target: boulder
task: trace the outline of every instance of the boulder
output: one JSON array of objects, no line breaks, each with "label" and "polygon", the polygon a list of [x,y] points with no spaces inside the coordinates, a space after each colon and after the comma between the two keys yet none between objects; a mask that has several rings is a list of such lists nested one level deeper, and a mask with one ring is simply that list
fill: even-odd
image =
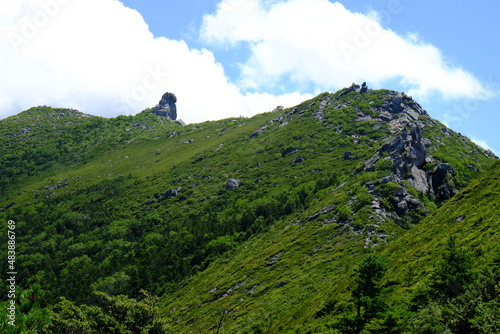
[{"label": "boulder", "polygon": [[268,127],[266,124],[265,126],[261,127],[255,131],[251,134],[250,134],[249,138],[253,138],[266,131]]},{"label": "boulder", "polygon": [[429,190],[429,186],[426,173],[422,170],[417,168],[416,166],[412,166],[411,171],[412,176],[409,180],[410,184],[417,190],[420,192],[425,194]]},{"label": "boulder", "polygon": [[279,262],[278,261],[278,260],[281,255],[281,253],[279,253],[274,255],[263,265],[266,267],[272,266],[273,265]]},{"label": "boulder", "polygon": [[16,204],[13,202],[12,202],[7,205],[1,208],[0,207],[0,211],[2,211],[10,208]]},{"label": "boulder", "polygon": [[230,178],[227,182],[224,188],[228,190],[233,190],[240,187],[241,185],[241,181],[238,179],[234,178]]},{"label": "boulder", "polygon": [[295,153],[298,152],[298,148],[290,147],[289,147],[283,151],[282,154],[283,157],[287,155],[290,155]]},{"label": "boulder", "polygon": [[391,104],[391,111],[394,113],[398,113],[402,111],[403,109],[403,104],[402,106],[403,100],[403,95],[400,93],[398,93],[394,98]]},{"label": "boulder", "polygon": [[170,189],[163,194],[163,198],[165,199],[170,197],[174,197],[178,196],[179,193],[182,189],[182,187],[177,187],[179,188],[171,189]]},{"label": "boulder", "polygon": [[381,111],[379,115],[376,117],[378,118],[382,121],[386,122],[390,122],[392,119],[392,115],[386,111]]},{"label": "boulder", "polygon": [[181,119],[177,120],[174,122],[184,127],[185,125],[186,127],[186,123]]},{"label": "boulder", "polygon": [[306,160],[301,156],[299,156],[295,158],[290,162],[293,164],[300,163]]},{"label": "boulder", "polygon": [[280,288],[290,283],[288,282],[290,281],[283,281],[279,283],[276,285],[276,288]]}]

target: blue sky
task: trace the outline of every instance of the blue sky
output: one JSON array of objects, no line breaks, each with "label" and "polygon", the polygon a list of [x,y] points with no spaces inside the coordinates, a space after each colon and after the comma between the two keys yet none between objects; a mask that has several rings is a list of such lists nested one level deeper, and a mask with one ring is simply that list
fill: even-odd
[{"label": "blue sky", "polygon": [[280,104],[290,106],[324,91],[335,91],[354,82],[366,81],[371,88],[385,88],[408,92],[434,117],[486,147],[500,154],[500,138],[497,134],[500,102],[500,68],[497,64],[500,51],[496,37],[500,24],[496,17],[500,11],[500,3],[488,1],[464,2],[417,0],[335,1],[321,0],[186,0],[182,1],[104,0],[20,0],[15,3],[0,4],[0,74],[4,79],[0,86],[0,117],[5,117],[37,104],[76,108],[89,113],[111,117],[120,114],[133,114],[154,105],[164,91],[173,91],[178,97],[179,117],[191,122],[265,112]]}]

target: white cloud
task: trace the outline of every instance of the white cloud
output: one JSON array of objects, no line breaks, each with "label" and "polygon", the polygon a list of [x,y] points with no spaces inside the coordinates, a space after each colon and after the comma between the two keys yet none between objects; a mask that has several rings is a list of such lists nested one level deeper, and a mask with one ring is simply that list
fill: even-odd
[{"label": "white cloud", "polygon": [[397,79],[417,98],[425,98],[439,92],[446,98],[489,98],[494,94],[486,88],[472,75],[460,67],[449,64],[438,48],[420,40],[418,34],[398,35],[391,30],[381,27],[379,14],[372,12],[365,14],[349,12],[341,3],[332,3],[327,0],[289,0],[277,1],[249,0],[223,0],[215,14],[205,16],[201,34],[203,40],[212,45],[218,44],[229,47],[246,42],[251,51],[251,57],[241,65],[242,71],[241,84],[248,88],[258,89],[275,87],[285,77],[297,84],[310,83],[318,90],[329,90],[341,88],[352,82],[366,81],[372,86],[378,86],[387,81]]},{"label": "white cloud", "polygon": [[178,96],[178,116],[188,122],[193,122],[242,115],[247,116],[273,109],[278,104],[291,106],[311,96],[296,93],[277,96],[266,94],[243,94],[237,86],[229,82],[221,66],[210,51],[190,49],[184,41],[180,41],[154,37],[140,14],[115,0],[19,0],[0,4],[0,85],[0,117],[5,117],[35,105],[45,104],[60,107],[70,107],[94,114],[113,116],[120,114],[133,114],[156,104],[164,92],[171,91]]}]

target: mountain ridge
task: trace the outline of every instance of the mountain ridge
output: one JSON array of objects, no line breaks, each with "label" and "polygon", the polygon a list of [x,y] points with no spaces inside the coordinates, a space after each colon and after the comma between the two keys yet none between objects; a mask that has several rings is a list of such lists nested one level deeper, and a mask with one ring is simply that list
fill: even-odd
[{"label": "mountain ridge", "polygon": [[[280,108],[248,118],[232,118],[182,126],[167,117],[155,115],[153,107],[135,115],[106,119],[69,110],[35,107],[0,122],[1,146],[6,153],[0,157],[2,171],[1,219],[15,219],[22,233],[18,243],[23,247],[21,280],[24,288],[40,283],[46,291],[47,306],[54,305],[59,297],[65,297],[77,304],[96,304],[93,292],[141,298],[141,289],[163,296],[159,312],[175,332],[195,332],[197,324],[205,330],[214,330],[213,310],[228,299],[236,309],[230,312],[233,330],[250,332],[275,320],[282,324],[288,319],[300,326],[313,315],[280,293],[286,291],[318,313],[325,313],[331,303],[320,293],[330,279],[347,289],[349,282],[343,281],[363,255],[389,245],[447,202],[495,162],[497,157],[430,117],[418,103],[405,94],[387,90],[371,90],[365,85],[352,86],[334,93],[325,93],[291,108]],[[239,264],[224,276],[212,275],[234,256]],[[269,311],[277,301],[289,303],[270,318]],[[308,299],[301,284],[317,291]],[[249,312],[249,305],[259,305],[256,312]],[[256,250],[254,255],[245,246]]]}]

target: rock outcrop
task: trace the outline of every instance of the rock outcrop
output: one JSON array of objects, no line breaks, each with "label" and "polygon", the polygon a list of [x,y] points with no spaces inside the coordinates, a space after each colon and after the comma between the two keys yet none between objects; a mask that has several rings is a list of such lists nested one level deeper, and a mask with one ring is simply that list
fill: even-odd
[{"label": "rock outcrop", "polygon": [[166,92],[162,97],[162,98],[157,106],[155,106],[153,110],[153,114],[157,114],[156,115],[170,118],[172,120],[176,120],[177,118],[177,113],[176,104],[177,100],[176,96],[172,93]]},{"label": "rock outcrop", "polygon": [[[386,91],[383,103],[378,105],[372,104],[369,112],[358,110],[355,122],[374,122],[374,127],[381,127],[384,122],[391,130],[392,134],[373,156],[365,160],[364,165],[352,174],[377,171],[381,168],[390,168],[391,174],[371,184],[364,185],[369,189],[369,193],[375,197],[375,202],[380,204],[383,196],[388,196],[380,191],[380,186],[389,182],[400,187],[397,191],[390,195],[391,212],[385,212],[383,207],[377,209],[384,214],[396,214],[395,218],[404,217],[411,211],[416,210],[422,212],[426,210],[424,206],[411,188],[426,196],[428,196],[437,202],[442,202],[456,195],[458,191],[455,185],[455,172],[451,165],[444,162],[433,155],[436,145],[443,145],[439,137],[433,139],[424,137],[424,130],[428,127],[443,127],[439,123],[431,119],[427,113],[411,96],[395,91]],[[336,99],[352,92],[360,94],[369,91],[365,83],[361,86],[355,84],[341,92]],[[352,160],[356,158],[352,152],[346,151],[343,160]],[[345,106],[341,100],[335,108],[341,108]],[[451,136],[449,130],[445,128],[444,136]]]},{"label": "rock outcrop", "polygon": [[344,90],[336,97],[339,98],[351,92],[355,91],[358,93],[365,93],[369,92],[368,86],[367,85],[364,81],[360,87],[358,84],[352,83],[352,85]]}]

